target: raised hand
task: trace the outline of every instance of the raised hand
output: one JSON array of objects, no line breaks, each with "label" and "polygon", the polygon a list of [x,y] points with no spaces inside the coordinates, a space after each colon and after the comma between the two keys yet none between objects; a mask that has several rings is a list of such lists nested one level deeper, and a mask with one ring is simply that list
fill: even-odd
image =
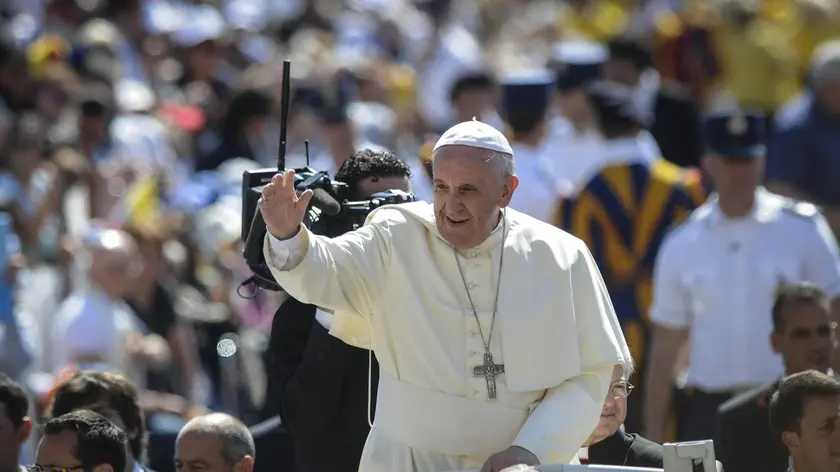
[{"label": "raised hand", "polygon": [[259,208],[270,234],[276,238],[282,240],[291,238],[297,233],[313,194],[311,190],[307,189],[298,196],[294,185],[294,170],[289,169],[282,174],[275,175],[270,183],[264,187],[259,203]]}]

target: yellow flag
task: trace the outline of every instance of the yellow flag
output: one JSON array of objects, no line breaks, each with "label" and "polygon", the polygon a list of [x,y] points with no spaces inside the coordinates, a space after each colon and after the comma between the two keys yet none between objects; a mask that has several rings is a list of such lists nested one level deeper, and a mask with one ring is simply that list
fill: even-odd
[{"label": "yellow flag", "polygon": [[139,228],[159,220],[161,216],[161,207],[159,197],[157,178],[153,175],[148,175],[140,178],[131,188],[126,196],[127,223],[129,227]]}]

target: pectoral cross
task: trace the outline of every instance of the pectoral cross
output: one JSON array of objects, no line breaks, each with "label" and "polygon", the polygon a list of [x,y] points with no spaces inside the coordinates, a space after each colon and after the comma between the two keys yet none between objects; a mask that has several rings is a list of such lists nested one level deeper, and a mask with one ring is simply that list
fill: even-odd
[{"label": "pectoral cross", "polygon": [[494,364],[492,353],[488,351],[484,355],[484,363],[473,367],[473,374],[477,377],[485,376],[489,398],[494,400],[496,397],[496,376],[505,372],[504,364]]}]

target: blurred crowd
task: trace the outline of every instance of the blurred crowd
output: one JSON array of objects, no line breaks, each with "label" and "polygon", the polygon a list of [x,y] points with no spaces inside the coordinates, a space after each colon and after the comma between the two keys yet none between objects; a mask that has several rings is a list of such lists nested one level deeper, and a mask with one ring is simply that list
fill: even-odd
[{"label": "blurred crowd", "polygon": [[[605,137],[593,121],[584,91],[588,83],[603,77],[631,89],[646,136],[661,157],[682,168],[699,168],[706,146],[699,126],[704,115],[747,108],[766,115],[768,189],[819,204],[833,232],[840,233],[840,167],[834,160],[840,137],[840,42],[840,0],[0,0],[0,239],[0,371],[23,384],[32,398],[33,419],[45,417],[57,390],[80,369],[119,370],[139,391],[139,403],[154,439],[148,455],[157,471],[171,470],[173,435],[191,418],[209,411],[228,412],[250,426],[275,417],[279,407],[272,403],[269,343],[272,318],[285,295],[239,286],[251,273],[241,258],[241,172],[277,165],[282,59],[291,59],[291,92],[286,165],[335,172],[352,153],[369,148],[390,151],[410,168],[412,189],[419,200],[432,200],[429,145],[452,124],[476,118],[524,138],[557,181],[554,195],[522,190],[522,209],[548,221],[559,198],[574,196],[582,170]],[[552,74],[551,102],[519,102],[528,117],[503,106],[508,77],[522,70],[547,70]],[[648,350],[643,336],[630,344],[641,366]],[[34,439],[25,447],[21,463],[31,463]]]}]

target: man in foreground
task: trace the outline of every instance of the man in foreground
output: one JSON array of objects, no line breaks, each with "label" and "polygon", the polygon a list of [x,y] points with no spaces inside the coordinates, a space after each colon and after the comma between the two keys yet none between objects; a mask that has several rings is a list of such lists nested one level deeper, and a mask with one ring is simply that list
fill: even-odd
[{"label": "man in foreground", "polygon": [[[830,320],[830,303],[826,293],[810,283],[798,282],[781,287],[776,296],[772,311],[773,331],[768,341],[775,352],[782,357],[786,373],[793,374],[810,370],[829,373],[834,327]],[[780,437],[774,433],[768,420],[770,399],[781,383],[780,379],[770,384],[744,393],[723,404],[718,411],[717,432],[714,440],[717,458],[722,462],[727,472],[784,472],[788,466],[788,452]]]},{"label": "man in foreground", "polygon": [[825,374],[811,370],[791,375],[783,380],[770,402],[770,421],[776,435],[780,437],[789,452],[790,460],[789,472],[840,472],[840,428],[837,428],[837,422],[840,417],[840,381]]},{"label": "man in foreground", "polygon": [[88,410],[80,410],[49,420],[44,426],[44,436],[39,443],[36,460],[35,471],[39,472],[66,471],[114,472],[121,472],[125,470],[128,449],[126,435],[116,426],[104,417]]},{"label": "man in foreground", "polygon": [[[255,456],[255,450],[254,441],[247,427],[238,420],[226,414],[216,413],[192,419],[179,433],[176,444],[175,469],[180,472],[253,472]],[[330,451],[324,451],[327,455]]]},{"label": "man in foreground", "polygon": [[426,472],[478,468],[485,472],[499,472],[510,465],[569,462],[595,426],[614,366],[631,360],[601,276],[585,244],[557,228],[506,208],[518,184],[511,147],[500,132],[476,120],[454,126],[441,137],[433,152],[435,203],[417,202],[377,209],[361,229],[333,239],[312,234],[300,224],[313,193],[308,190],[296,196],[292,170],[277,176],[264,189],[260,206],[268,231],[264,251],[275,278],[293,297],[336,312],[332,333],[339,337],[369,327],[371,344],[381,365],[376,421],[363,453],[360,472]]}]

